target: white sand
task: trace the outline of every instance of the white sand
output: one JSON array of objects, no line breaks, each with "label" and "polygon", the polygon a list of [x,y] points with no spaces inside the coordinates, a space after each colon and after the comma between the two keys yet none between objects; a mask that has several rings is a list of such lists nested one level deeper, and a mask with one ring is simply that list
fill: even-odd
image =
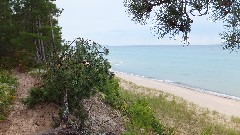
[{"label": "white sand", "polygon": [[119,77],[127,81],[133,82],[134,83],[138,85],[163,91],[164,92],[170,93],[176,96],[182,97],[182,98],[186,100],[194,103],[202,107],[206,107],[211,110],[214,110],[218,112],[223,114],[236,116],[240,117],[240,101],[235,100],[217,96],[215,95],[210,94],[201,92],[178,86],[162,82],[156,81],[150,79],[134,76],[121,73],[115,73],[117,77]]}]

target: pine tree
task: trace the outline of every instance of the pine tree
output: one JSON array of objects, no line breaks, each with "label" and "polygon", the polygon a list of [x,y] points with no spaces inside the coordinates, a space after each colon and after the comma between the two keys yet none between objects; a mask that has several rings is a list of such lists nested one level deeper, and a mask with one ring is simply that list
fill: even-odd
[{"label": "pine tree", "polygon": [[12,53],[13,49],[11,42],[11,38],[13,37],[13,32],[12,15],[11,4],[10,0],[0,0],[0,32],[0,57],[7,56],[8,56]]},{"label": "pine tree", "polygon": [[15,4],[14,8],[16,12],[15,17],[15,22],[19,30],[19,35],[17,39],[15,40],[18,45],[19,50],[23,50],[27,51],[33,58],[35,56],[38,62],[45,62],[47,58],[47,56],[53,55],[54,50],[58,49],[56,48],[60,46],[61,46],[61,29],[58,25],[58,20],[55,18],[59,16],[61,12],[52,1],[48,0],[18,0]]}]

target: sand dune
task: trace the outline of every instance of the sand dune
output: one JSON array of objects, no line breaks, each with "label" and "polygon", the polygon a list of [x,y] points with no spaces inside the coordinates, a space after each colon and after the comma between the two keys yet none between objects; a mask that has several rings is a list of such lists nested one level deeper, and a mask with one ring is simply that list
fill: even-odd
[{"label": "sand dune", "polygon": [[182,97],[182,98],[186,100],[194,103],[202,107],[206,107],[210,109],[210,110],[214,110],[218,112],[223,114],[236,116],[240,117],[240,101],[235,100],[210,94],[197,91],[187,88],[175,85],[162,82],[156,81],[146,78],[139,77],[121,73],[115,73],[117,77],[119,77],[127,81],[133,82],[134,83],[138,85],[163,91],[164,92],[170,93],[176,96]]}]

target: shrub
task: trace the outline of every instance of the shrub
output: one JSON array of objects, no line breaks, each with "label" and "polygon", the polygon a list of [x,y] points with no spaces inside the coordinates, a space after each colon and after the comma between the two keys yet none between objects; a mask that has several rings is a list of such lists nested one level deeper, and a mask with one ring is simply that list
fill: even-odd
[{"label": "shrub", "polygon": [[5,83],[11,85],[16,86],[17,83],[16,78],[12,77],[11,73],[8,71],[0,69],[0,83]]},{"label": "shrub", "polygon": [[201,133],[201,135],[212,135],[213,133],[212,132],[212,128],[214,128],[210,126],[204,129],[203,130]]},{"label": "shrub", "polygon": [[128,130],[126,134],[147,134],[154,133],[154,132],[160,135],[170,135],[174,134],[174,133],[173,129],[165,127],[165,126],[160,123],[158,119],[156,119],[154,111],[152,110],[144,100],[139,100],[135,102],[134,102],[127,108],[127,112],[130,119],[130,121],[128,124]]},{"label": "shrub", "polygon": [[120,109],[121,108],[123,104],[123,100],[120,94],[120,89],[119,85],[118,80],[114,79],[109,79],[104,85],[103,87],[102,85],[100,90],[103,94],[103,98],[107,104],[108,104],[117,109]]},{"label": "shrub", "polygon": [[11,106],[12,102],[15,98],[14,93],[15,95],[15,88],[5,83],[0,83],[0,114],[3,116],[7,115],[10,109],[10,104]]},{"label": "shrub", "polygon": [[36,62],[36,60],[33,54],[33,53],[28,52],[25,50],[20,50],[14,53],[14,55],[6,56],[4,56],[0,57],[0,67],[6,69],[12,69],[17,67],[20,71],[26,71],[32,68],[35,68],[41,66],[41,64]]},{"label": "shrub", "polygon": [[98,44],[89,40],[85,40],[81,38],[75,41],[75,46],[64,45],[61,49],[61,51],[56,54],[47,65],[46,72],[43,76],[43,84],[40,89],[33,89],[30,94],[30,95],[26,101],[27,104],[31,106],[39,102],[48,101],[56,103],[61,105],[63,112],[62,116],[70,112],[81,117],[81,113],[82,109],[81,101],[85,98],[95,95],[98,91],[104,93],[109,101],[114,99],[108,94],[115,96],[114,89],[118,86],[114,80],[113,81],[112,75],[109,71],[110,67],[110,63],[103,56],[108,54],[108,50],[102,47]]},{"label": "shrub", "polygon": [[38,103],[42,102],[46,102],[47,100],[46,101],[46,96],[44,94],[44,89],[40,87],[35,87],[37,88],[33,88],[31,89],[29,94],[31,95],[25,99],[24,102],[27,106],[31,108],[32,107]]},{"label": "shrub", "polygon": [[128,111],[129,115],[133,120],[132,122],[133,124],[138,126],[138,127],[142,128],[144,127],[146,129],[151,129],[151,125],[153,121],[154,117],[153,112],[147,105],[146,102],[140,100],[136,102],[131,106],[130,107]]},{"label": "shrub", "polygon": [[17,66],[16,62],[12,60],[14,59],[12,57],[4,56],[6,57],[1,57],[0,60],[0,68],[9,69],[13,68],[13,67]]},{"label": "shrub", "polygon": [[13,101],[16,97],[15,96],[15,92],[17,84],[16,79],[12,77],[10,73],[9,72],[4,70],[0,70],[0,120],[4,119],[8,114],[10,110],[11,106],[11,105]]}]

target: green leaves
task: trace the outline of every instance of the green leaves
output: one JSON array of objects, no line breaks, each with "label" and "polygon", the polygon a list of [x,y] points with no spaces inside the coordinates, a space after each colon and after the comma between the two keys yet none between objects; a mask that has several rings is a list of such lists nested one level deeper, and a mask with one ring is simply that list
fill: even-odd
[{"label": "green leaves", "polygon": [[[240,0],[217,0],[213,1],[207,0],[189,0],[191,1],[185,0],[186,1],[178,0],[124,0],[124,6],[127,7],[127,11],[135,22],[142,24],[147,24],[147,22],[153,23],[153,27],[151,28],[158,37],[158,38],[162,38],[168,35],[172,38],[182,33],[183,44],[189,44],[188,40],[188,36],[191,30],[191,23],[193,23],[193,16],[199,16],[210,15],[212,20],[215,21],[219,20],[223,22],[228,25],[225,32],[220,35],[223,40],[224,49],[231,49],[229,50],[239,49],[239,38],[240,32],[239,28],[240,16],[240,10],[239,8],[240,4]],[[233,25],[234,20],[238,25]]]},{"label": "green leaves", "polygon": [[[170,135],[174,134],[174,130],[170,128],[165,127],[162,123],[160,123],[158,119],[155,117],[154,110],[151,109],[146,101],[142,100],[137,100],[131,104],[129,108],[127,108],[127,112],[131,122],[129,126],[127,127],[132,127],[132,129],[130,129],[130,133],[129,134],[132,132],[135,132],[139,134],[147,134],[153,132],[154,132],[160,135]],[[140,132],[139,130],[140,128]]]},{"label": "green leaves", "polygon": [[102,92],[106,94],[106,98],[110,101],[111,100],[115,100],[109,97],[118,93],[115,93],[115,88],[119,88],[117,82],[113,81],[112,75],[109,71],[110,67],[110,63],[103,57],[108,53],[107,49],[102,47],[98,44],[89,40],[85,40],[81,38],[77,38],[72,45],[65,44],[61,49],[48,63],[46,68],[46,72],[43,79],[43,85],[39,89],[34,89],[30,92],[30,96],[27,101],[30,105],[45,101],[50,102],[54,102],[63,106],[65,103],[64,99],[67,94],[67,100],[70,113],[74,113],[78,114],[82,107],[81,102],[84,99],[90,97],[94,95],[98,92]]},{"label": "green leaves", "polygon": [[10,73],[4,70],[1,70],[0,68],[0,120],[5,118],[9,112],[9,111],[11,107],[12,102],[14,101],[16,97],[15,96],[16,88],[17,84],[16,79],[12,77]]},{"label": "green leaves", "polygon": [[[12,66],[11,68],[21,65],[28,68],[28,66],[33,67],[37,64],[45,62],[48,57],[53,54],[54,50],[57,50],[61,45],[61,29],[58,25],[58,21],[56,18],[60,15],[62,11],[56,7],[56,4],[51,0],[16,0],[18,1],[0,0],[0,7],[2,7],[0,10],[0,59],[2,67],[7,67]],[[9,58],[15,61],[7,62],[1,62]],[[21,53],[26,51],[26,54]]]},{"label": "green leaves", "polygon": [[151,126],[154,119],[155,119],[153,110],[148,106],[146,102],[139,100],[139,101],[135,103],[130,107],[128,112],[130,116],[133,120],[133,124],[135,124],[139,126],[141,128],[151,129],[152,128]]},{"label": "green leaves", "polygon": [[[125,0],[125,6],[129,9],[127,10],[129,14],[133,15],[133,20],[137,22],[142,24],[146,24],[146,20],[151,19],[151,20],[155,25],[156,26],[152,27],[153,31],[161,38],[168,34],[171,36],[175,36],[182,32],[184,41],[187,43],[188,37],[188,33],[190,32],[191,26],[192,21],[188,14],[189,14],[186,10],[186,8],[189,3],[186,3],[175,0],[171,1],[161,1],[159,0],[155,1],[135,0]],[[154,18],[150,18],[150,16],[154,16]],[[155,13],[150,13],[153,12]]]}]

